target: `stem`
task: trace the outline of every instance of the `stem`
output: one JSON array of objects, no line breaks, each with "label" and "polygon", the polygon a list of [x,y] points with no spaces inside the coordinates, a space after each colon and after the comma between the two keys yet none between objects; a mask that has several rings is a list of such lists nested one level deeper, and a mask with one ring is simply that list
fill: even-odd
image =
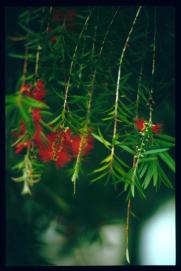
[{"label": "stem", "polygon": [[23,66],[22,81],[22,85],[24,85],[26,80],[27,69],[28,59],[28,47],[25,47],[25,60]]},{"label": "stem", "polygon": [[100,57],[102,53],[105,41],[109,33],[111,25],[112,25],[117,14],[120,8],[118,8],[114,14],[112,19],[109,25],[105,35],[100,49],[99,56]]},{"label": "stem", "polygon": [[140,73],[138,83],[137,95],[136,100],[136,118],[138,118],[139,112],[139,108],[140,94],[140,86],[142,77],[142,73],[143,69],[142,64],[140,68]]},{"label": "stem", "polygon": [[118,114],[118,110],[119,92],[120,84],[121,72],[123,61],[126,49],[130,39],[132,33],[138,17],[142,6],[139,6],[139,7],[136,14],[133,22],[127,37],[122,51],[119,63],[118,75],[117,79],[116,92],[115,104],[114,113],[115,111],[114,120],[113,134],[112,143],[111,153],[112,161],[110,165],[112,170],[112,165],[115,149],[114,141],[116,136],[117,128],[117,124],[118,118],[117,120]]},{"label": "stem", "polygon": [[129,264],[130,264],[129,251],[129,222],[130,218],[131,206],[131,198],[129,197],[127,206],[127,210],[126,225],[125,230],[126,246],[126,259]]},{"label": "stem", "polygon": [[36,55],[35,70],[35,77],[38,77],[39,61],[40,59],[40,53],[41,47],[42,46],[38,45]]},{"label": "stem", "polygon": [[62,115],[63,121],[62,119],[63,123],[65,118],[65,114],[67,103],[68,94],[70,83],[70,79],[72,71],[75,58],[78,48],[79,44],[80,41],[84,32],[84,31],[87,27],[88,22],[91,16],[92,10],[87,17],[87,18],[82,29],[81,33],[80,33],[78,41],[75,47],[74,52],[72,58],[71,64],[70,65],[69,76],[68,80],[66,84],[64,100]]},{"label": "stem", "polygon": [[[152,73],[152,78],[154,79],[155,72],[156,54],[156,9],[155,7],[154,18],[154,29],[153,46],[153,53],[152,66],[152,70],[151,75]],[[153,97],[153,87],[151,87],[149,94],[149,122],[152,123],[152,116],[153,108],[152,106],[154,102]]]}]

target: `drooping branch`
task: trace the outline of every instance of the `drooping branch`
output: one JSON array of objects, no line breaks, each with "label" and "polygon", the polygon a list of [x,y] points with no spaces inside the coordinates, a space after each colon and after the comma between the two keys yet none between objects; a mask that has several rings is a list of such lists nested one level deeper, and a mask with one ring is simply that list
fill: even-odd
[{"label": "drooping branch", "polygon": [[[115,141],[117,131],[118,113],[118,105],[120,93],[120,84],[121,74],[123,62],[124,56],[126,51],[127,45],[128,44],[135,25],[141,10],[142,6],[139,6],[139,7],[136,14],[129,32],[125,42],[123,48],[119,62],[119,66],[117,79],[116,90],[115,104],[114,109],[114,119],[113,134],[112,138],[111,155],[111,160],[113,161],[114,154],[115,150],[114,139]],[[112,164],[111,162],[111,168],[110,168],[112,171]]]},{"label": "drooping branch", "polygon": [[[156,59],[156,9],[155,7],[154,14],[154,29],[153,46],[153,51],[152,66],[152,70],[151,72],[152,76],[152,80],[154,80],[155,73]],[[153,86],[152,84],[149,94],[149,99],[148,103],[149,109],[149,122],[152,123],[152,119],[153,107],[154,100],[153,99]],[[152,83],[153,85],[153,82]]]},{"label": "drooping branch", "polygon": [[71,76],[75,59],[78,49],[79,44],[84,32],[87,28],[88,24],[89,21],[93,10],[92,9],[87,17],[85,22],[83,26],[80,34],[76,45],[74,51],[70,65],[69,73],[69,77],[67,82],[66,85],[65,90],[64,101],[62,113],[62,123],[64,124],[66,108],[67,104],[68,94],[70,83]]},{"label": "drooping branch", "polygon": [[[81,137],[79,148],[79,151],[77,156],[76,161],[74,168],[73,176],[72,177],[72,181],[74,185],[74,194],[75,196],[75,191],[76,181],[78,177],[80,167],[81,157],[83,149],[83,146],[86,139],[86,134],[82,134]],[[94,90],[94,86],[96,78],[96,69],[95,69],[92,76],[92,81],[91,88],[88,94],[89,96],[87,107],[86,119],[85,120],[84,130],[87,131],[90,121],[90,116],[92,101],[93,94]],[[118,8],[114,14],[112,19],[109,25],[102,42],[100,50],[98,56],[97,62],[98,62],[102,53],[106,39],[109,33],[111,25],[112,25],[116,16],[118,12],[119,8]],[[95,33],[93,42],[92,53],[92,57],[94,57],[95,44],[96,38],[97,27],[95,27]]]}]

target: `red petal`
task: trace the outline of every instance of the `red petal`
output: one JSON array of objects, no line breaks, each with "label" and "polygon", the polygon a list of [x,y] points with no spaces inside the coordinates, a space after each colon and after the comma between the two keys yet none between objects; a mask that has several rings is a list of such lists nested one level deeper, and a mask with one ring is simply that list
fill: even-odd
[{"label": "red petal", "polygon": [[42,80],[38,80],[36,84],[36,87],[39,89],[44,89],[45,84],[44,83]]},{"label": "red petal", "polygon": [[54,36],[51,38],[51,43],[54,44],[57,42],[57,38],[58,37]]},{"label": "red petal", "polygon": [[74,138],[72,140],[72,149],[73,155],[76,155],[74,156],[78,155],[80,143],[81,138],[79,137],[81,136],[74,136]]},{"label": "red petal", "polygon": [[151,128],[152,132],[156,134],[160,134],[160,133],[162,129],[162,124],[156,124],[151,126],[153,127]]},{"label": "red petal", "polygon": [[144,123],[144,119],[136,119],[135,122],[136,128],[137,126],[138,131],[140,131],[144,130],[144,125],[145,127]]},{"label": "red petal", "polygon": [[44,144],[39,144],[38,147],[39,156],[42,161],[45,162],[45,163],[50,161],[51,160],[49,146]]},{"label": "red petal", "polygon": [[38,88],[40,89],[36,88],[38,89],[33,89],[32,93],[33,97],[37,100],[41,100],[46,94],[46,90],[44,89],[42,89]]},{"label": "red petal", "polygon": [[36,123],[40,121],[41,118],[40,113],[40,109],[33,109],[32,112],[32,116],[35,123],[36,121]]},{"label": "red petal", "polygon": [[57,157],[56,166],[58,167],[62,167],[66,165],[69,161],[71,161],[72,158],[70,154],[64,149],[58,153],[57,151]]}]

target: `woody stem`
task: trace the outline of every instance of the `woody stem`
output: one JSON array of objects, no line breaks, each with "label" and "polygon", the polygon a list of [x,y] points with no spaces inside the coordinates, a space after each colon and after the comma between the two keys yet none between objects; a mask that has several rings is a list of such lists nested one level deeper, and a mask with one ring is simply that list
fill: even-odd
[{"label": "woody stem", "polygon": [[87,27],[88,22],[90,18],[92,11],[91,11],[87,17],[81,32],[79,36],[77,44],[76,44],[72,58],[71,64],[70,65],[69,76],[68,80],[66,84],[65,90],[64,101],[62,115],[62,121],[64,124],[65,116],[66,108],[67,104],[68,94],[70,83],[70,79],[72,72],[73,67],[76,55],[78,49],[79,43],[85,30]]},{"label": "woody stem", "polygon": [[114,141],[116,137],[117,129],[117,123],[118,111],[119,93],[120,86],[121,72],[122,66],[125,53],[127,46],[127,45],[129,41],[135,25],[138,17],[141,10],[142,6],[139,6],[139,7],[136,14],[129,32],[124,45],[123,48],[119,62],[119,66],[117,79],[116,90],[116,94],[114,110],[114,120],[113,133],[112,142],[111,153],[112,161],[110,165],[112,170],[112,165],[115,149]]}]

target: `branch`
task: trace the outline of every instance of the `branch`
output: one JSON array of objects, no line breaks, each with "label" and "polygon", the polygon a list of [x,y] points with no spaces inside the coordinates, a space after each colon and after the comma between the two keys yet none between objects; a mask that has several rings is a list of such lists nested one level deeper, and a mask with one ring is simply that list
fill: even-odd
[{"label": "branch", "polygon": [[[119,93],[120,83],[121,75],[121,71],[124,57],[127,46],[127,43],[128,45],[132,33],[138,17],[142,7],[141,5],[138,9],[131,27],[125,42],[121,55],[119,63],[118,75],[117,79],[116,92],[115,104],[114,111],[115,112],[114,117],[114,122],[113,135],[112,142],[111,153],[112,161],[113,163],[113,160],[115,149],[114,141],[116,137],[117,128],[118,114],[118,109]],[[112,171],[112,162],[111,164],[111,169]]]}]

